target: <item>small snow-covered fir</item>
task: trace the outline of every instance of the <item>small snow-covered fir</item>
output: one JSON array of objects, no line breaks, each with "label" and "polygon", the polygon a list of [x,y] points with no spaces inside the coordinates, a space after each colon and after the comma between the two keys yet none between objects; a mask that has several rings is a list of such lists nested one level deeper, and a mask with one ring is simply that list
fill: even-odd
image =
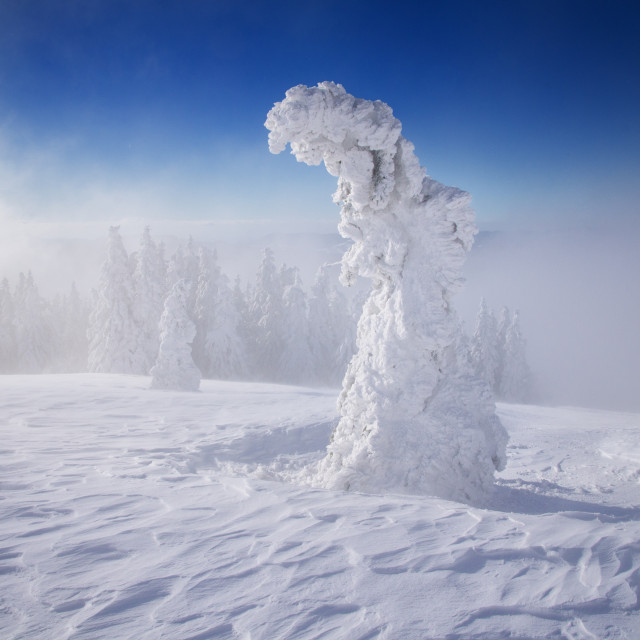
[{"label": "small snow-covered fir", "polygon": [[164,300],[166,293],[166,267],[160,250],[152,239],[149,226],[146,226],[141,237],[139,249],[135,256],[134,291],[132,298],[133,312],[138,333],[136,357],[139,363],[138,370],[144,373],[148,372],[152,366],[158,353],[159,341],[159,319],[162,313]]},{"label": "small snow-covered fir", "polygon": [[128,255],[124,247],[118,227],[112,226],[109,231],[107,246],[107,255],[102,267],[100,279],[95,301],[91,314],[88,332],[89,340],[88,367],[90,372],[113,373],[145,373],[144,364],[136,355],[138,351],[136,340],[138,335],[133,307],[134,286],[133,277]]},{"label": "small snow-covered fir", "polygon": [[503,349],[503,365],[500,378],[498,397],[506,402],[525,402],[530,400],[531,391],[531,373],[526,359],[524,339],[520,329],[518,312],[516,310],[506,331]]},{"label": "small snow-covered fir", "polygon": [[471,340],[470,357],[476,375],[485,381],[497,399],[509,402],[526,402],[531,400],[532,390],[532,377],[526,356],[526,343],[520,328],[518,310],[512,316],[507,307],[502,307],[499,324],[496,322],[493,312],[487,305],[486,300],[482,298],[477,318],[475,331]]},{"label": "small snow-covered fir", "polygon": [[191,288],[190,283],[184,279],[176,282],[165,302],[160,325],[160,345],[157,360],[150,373],[152,377],[151,387],[157,389],[168,389],[190,391],[198,390],[200,383],[201,375],[192,358],[191,347],[196,331],[195,326],[187,312],[187,303]]}]

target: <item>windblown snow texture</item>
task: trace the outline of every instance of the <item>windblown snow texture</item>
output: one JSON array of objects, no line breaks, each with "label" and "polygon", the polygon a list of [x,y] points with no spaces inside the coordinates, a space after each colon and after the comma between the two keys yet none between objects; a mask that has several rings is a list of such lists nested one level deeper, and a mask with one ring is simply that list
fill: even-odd
[{"label": "windblown snow texture", "polygon": [[359,275],[372,279],[372,289],[358,324],[357,352],[350,363],[339,400],[340,419],[325,456],[318,468],[313,482],[325,487],[369,491],[385,490],[433,494],[458,500],[481,501],[492,487],[494,470],[504,468],[507,436],[495,414],[494,403],[485,385],[475,379],[458,343],[459,328],[451,307],[451,296],[460,288],[462,266],[476,232],[469,194],[429,179],[414,153],[414,146],[401,136],[401,125],[386,103],[354,98],[340,85],[325,81],[316,87],[300,85],[287,91],[285,99],[270,110],[265,125],[269,130],[269,146],[272,153],[282,152],[288,143],[297,160],[313,166],[323,161],[329,173],[339,179],[334,201],[341,205],[340,233],[354,243],[343,259],[341,279],[347,285]]}]

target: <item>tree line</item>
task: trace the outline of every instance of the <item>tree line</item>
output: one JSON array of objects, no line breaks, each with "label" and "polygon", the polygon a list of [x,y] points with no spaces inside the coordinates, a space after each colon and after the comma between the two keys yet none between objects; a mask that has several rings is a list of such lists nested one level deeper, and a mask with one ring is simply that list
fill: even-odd
[{"label": "tree line", "polygon": [[502,308],[498,319],[482,297],[476,321],[475,331],[471,339],[469,354],[476,375],[485,381],[497,399],[509,402],[526,402],[532,400],[532,376],[526,357],[526,344],[520,328],[519,315],[517,311],[512,314],[506,306]]},{"label": "tree line", "polygon": [[82,371],[147,375],[156,361],[160,344],[160,322],[164,305],[177,282],[186,281],[185,310],[196,329],[191,346],[193,359],[204,378],[247,380],[338,386],[355,347],[358,295],[345,295],[328,265],[321,267],[309,292],[304,288],[298,268],[276,264],[274,253],[266,247],[253,283],[242,284],[238,277],[232,282],[219,265],[215,251],[190,239],[166,259],[164,244],[154,242],[149,227],[145,228],[136,251],[127,253],[118,227],[110,227],[98,283],[88,298],[82,297],[73,285],[69,293],[47,301],[40,295],[32,274],[21,274],[13,292],[6,277],[0,285],[0,373],[48,373]]},{"label": "tree line", "polygon": [[[190,239],[166,258],[164,245],[153,240],[149,227],[145,228],[136,251],[127,253],[118,227],[111,227],[98,283],[87,299],[72,285],[68,293],[46,300],[40,295],[32,274],[20,274],[13,291],[6,278],[0,284],[0,373],[95,372],[149,375],[157,359],[160,345],[160,320],[169,295],[178,282],[184,281],[183,310],[195,327],[195,335],[189,339],[193,360],[203,378],[265,381],[300,384],[338,386],[356,347],[356,324],[363,298],[338,284],[331,267],[321,266],[310,290],[305,290],[298,268],[277,264],[272,250],[265,248],[254,281],[243,285],[238,277],[232,282],[219,265],[215,251]],[[467,351],[476,374],[488,384],[497,399],[525,402],[531,398],[531,378],[517,312],[513,314],[503,307],[498,320],[483,298]]]}]

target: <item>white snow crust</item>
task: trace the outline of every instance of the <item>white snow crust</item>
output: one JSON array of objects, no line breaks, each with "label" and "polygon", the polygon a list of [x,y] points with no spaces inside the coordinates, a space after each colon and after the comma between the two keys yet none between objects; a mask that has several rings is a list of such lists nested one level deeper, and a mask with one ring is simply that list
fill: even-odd
[{"label": "white snow crust", "polygon": [[358,275],[372,280],[372,289],[358,324],[357,351],[348,368],[339,401],[341,419],[332,436],[326,456],[309,479],[318,485],[333,488],[432,494],[479,503],[491,492],[495,470],[504,467],[507,436],[496,416],[492,397],[484,384],[475,379],[465,354],[459,347],[460,330],[450,302],[462,283],[462,266],[476,232],[469,194],[430,179],[418,162],[413,145],[401,136],[401,125],[386,103],[355,98],[339,85],[325,81],[316,87],[296,86],[268,114],[265,125],[269,131],[269,149],[278,154],[289,144],[297,160],[314,166],[323,162],[329,173],[339,178],[334,200],[341,205],[340,234],[354,242],[343,258],[341,280],[350,285]]},{"label": "white snow crust", "polygon": [[336,420],[334,391],[261,384],[203,381],[199,395],[149,389],[149,377],[106,374],[0,376],[0,637],[7,640],[117,640],[292,639],[480,640],[495,639],[636,640],[640,626],[640,414],[500,404],[497,411],[510,436],[507,468],[498,475],[496,492],[486,510],[429,496],[379,495],[316,489],[268,480],[245,469],[302,466],[320,458]]}]

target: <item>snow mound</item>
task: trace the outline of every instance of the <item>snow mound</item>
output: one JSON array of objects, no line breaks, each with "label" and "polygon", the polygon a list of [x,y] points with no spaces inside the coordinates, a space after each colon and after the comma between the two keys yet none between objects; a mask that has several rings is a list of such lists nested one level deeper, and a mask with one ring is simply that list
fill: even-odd
[{"label": "snow mound", "polygon": [[482,383],[475,381],[464,351],[460,347],[460,330],[451,306],[452,297],[462,283],[462,266],[476,232],[469,194],[429,179],[415,155],[413,145],[401,136],[401,125],[385,102],[357,99],[339,85],[325,81],[314,88],[300,85],[287,91],[285,100],[276,104],[266,118],[271,152],[280,153],[288,143],[297,160],[314,166],[323,161],[329,173],[339,178],[334,200],[341,205],[340,233],[354,243],[342,259],[342,282],[350,285],[358,275],[371,279],[372,289],[358,324],[357,351],[348,368],[339,400],[341,419],[334,432],[326,456],[312,476],[318,486],[356,490],[431,494],[479,503],[490,493],[495,470],[504,467],[507,436],[495,414],[492,399]]}]

